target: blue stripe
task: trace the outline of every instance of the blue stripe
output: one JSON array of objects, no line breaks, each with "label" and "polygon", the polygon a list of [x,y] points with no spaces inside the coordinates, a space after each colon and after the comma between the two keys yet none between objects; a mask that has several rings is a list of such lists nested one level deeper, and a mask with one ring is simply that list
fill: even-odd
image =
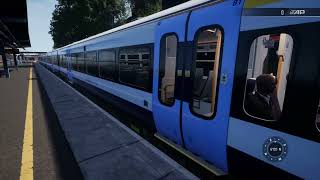
[{"label": "blue stripe", "polygon": [[[74,71],[71,71],[73,76],[73,77],[92,85],[103,90],[107,92],[123,99],[139,106],[150,111],[152,111],[152,94],[144,91],[133,88],[120,84],[116,83],[106,80],[95,77],[82,73]],[[147,108],[144,104],[144,100],[148,102],[148,106]]]}]

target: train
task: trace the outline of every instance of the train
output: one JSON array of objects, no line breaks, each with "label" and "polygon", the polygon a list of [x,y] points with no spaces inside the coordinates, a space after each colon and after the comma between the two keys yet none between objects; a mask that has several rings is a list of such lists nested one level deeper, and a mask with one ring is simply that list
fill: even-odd
[{"label": "train", "polygon": [[320,1],[314,0],[196,0],[184,3],[104,32],[54,50],[39,58],[41,64],[52,71],[62,74],[71,83],[81,85],[93,93],[99,94],[107,102],[137,118],[140,124],[153,131],[156,137],[194,158],[217,175],[231,175],[237,177],[248,177],[298,179],[320,179],[320,104],[320,17],[315,8],[320,8]]}]

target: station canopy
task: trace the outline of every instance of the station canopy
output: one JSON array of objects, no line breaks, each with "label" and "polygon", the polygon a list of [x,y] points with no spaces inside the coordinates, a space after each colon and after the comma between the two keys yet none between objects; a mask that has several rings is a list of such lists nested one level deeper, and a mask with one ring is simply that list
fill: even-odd
[{"label": "station canopy", "polygon": [[5,43],[5,47],[18,48],[22,48],[29,47],[31,46],[29,37],[28,26],[27,9],[27,5],[26,0],[6,0],[1,4],[0,9],[0,40],[1,40]]}]

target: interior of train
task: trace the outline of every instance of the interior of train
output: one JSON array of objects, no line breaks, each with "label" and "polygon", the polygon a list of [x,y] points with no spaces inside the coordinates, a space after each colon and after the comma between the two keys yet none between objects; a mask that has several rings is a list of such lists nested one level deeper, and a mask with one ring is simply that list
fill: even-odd
[{"label": "interior of train", "polygon": [[290,69],[292,51],[294,43],[292,37],[288,34],[282,33],[280,34],[270,34],[257,37],[253,42],[251,46],[247,75],[246,90],[245,92],[244,109],[247,114],[261,120],[270,121],[276,121],[280,119],[284,101],[288,76]]},{"label": "interior of train", "polygon": [[196,52],[196,66],[195,77],[193,85],[193,103],[192,109],[194,113],[202,115],[206,117],[211,117],[214,112],[217,86],[218,75],[220,59],[220,50],[222,38],[222,32],[217,28],[210,28],[204,30],[200,32],[196,38],[197,47]]},{"label": "interior of train", "polygon": [[[220,48],[222,40],[222,35],[221,31],[217,28],[208,28],[201,31],[196,35],[195,40],[197,45],[195,57],[195,74],[193,84],[192,111],[195,113],[207,117],[211,117],[214,112],[217,85],[220,57]],[[165,49],[163,53],[165,57],[165,61],[162,61],[160,65],[160,71],[161,83],[159,91],[160,99],[162,103],[171,105],[174,101],[175,72],[176,66],[177,44],[177,37],[174,35],[167,35],[163,41]],[[187,71],[185,76],[191,76],[190,72]]]}]

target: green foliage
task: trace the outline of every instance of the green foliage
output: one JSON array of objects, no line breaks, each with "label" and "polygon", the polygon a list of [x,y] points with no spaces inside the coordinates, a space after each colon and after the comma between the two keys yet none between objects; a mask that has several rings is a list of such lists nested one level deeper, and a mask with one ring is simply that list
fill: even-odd
[{"label": "green foliage", "polygon": [[132,14],[132,18],[144,17],[145,16],[152,14],[161,10],[161,5],[159,0],[128,0],[128,1],[130,4]]},{"label": "green foliage", "polygon": [[125,9],[123,0],[58,0],[58,5],[56,5],[50,25],[50,29],[49,33],[52,35],[54,43],[54,49],[68,44],[85,38],[110,29],[120,24],[125,18]]},{"label": "green foliage", "polygon": [[[178,0],[174,1],[170,0],[57,0],[58,4],[56,5],[50,25],[50,29],[49,34],[51,34],[54,42],[54,48],[61,47],[74,42],[102,32],[131,21],[137,18],[146,16],[160,11],[162,6],[165,9],[187,1],[188,0]],[[133,17],[127,18],[130,9]]]},{"label": "green foliage", "polygon": [[190,0],[162,0],[162,9],[166,9],[177,5],[188,1]]}]

